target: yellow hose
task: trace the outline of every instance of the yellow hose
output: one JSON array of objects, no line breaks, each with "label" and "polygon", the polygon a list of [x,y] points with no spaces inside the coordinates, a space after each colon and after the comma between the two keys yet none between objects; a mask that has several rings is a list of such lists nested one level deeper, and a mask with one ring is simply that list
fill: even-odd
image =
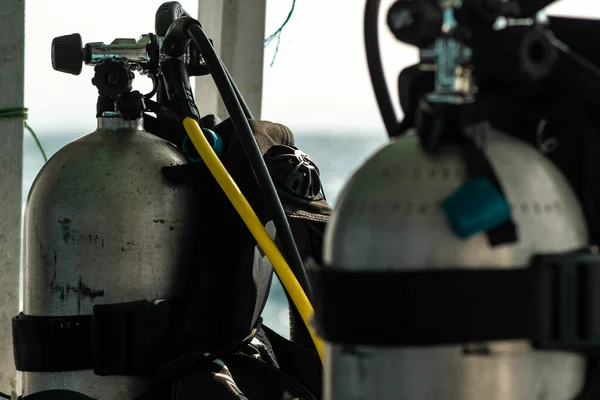
[{"label": "yellow hose", "polygon": [[188,117],[183,120],[183,126],[202,159],[225,193],[273,266],[280,280],[296,306],[311,336],[322,362],[324,362],[323,342],[316,334],[310,323],[310,319],[313,314],[313,308],[299,283],[279,250],[243,194],[222,163],[210,145],[196,120]]}]

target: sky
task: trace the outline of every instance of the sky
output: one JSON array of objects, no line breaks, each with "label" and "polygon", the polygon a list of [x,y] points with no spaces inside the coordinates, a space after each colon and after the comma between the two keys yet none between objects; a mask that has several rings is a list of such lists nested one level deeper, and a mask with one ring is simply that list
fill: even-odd
[{"label": "sky", "polygon": [[[288,125],[294,131],[339,134],[371,132],[375,135],[385,135],[371,86],[363,47],[362,24],[364,0],[297,0],[295,13],[283,32],[278,57],[273,67],[268,67],[275,47],[265,50],[265,59],[262,118]],[[54,133],[78,131],[87,132],[95,129],[95,114],[96,90],[90,83],[93,72],[92,67],[85,67],[81,75],[75,76],[57,72],[52,69],[50,57],[51,42],[54,37],[77,32],[81,34],[84,42],[110,42],[116,37],[137,38],[142,34],[153,31],[154,13],[163,0],[103,0],[92,6],[90,1],[74,0],[27,0],[26,5],[26,75],[25,102],[30,111],[29,122],[42,136]],[[396,97],[396,79],[400,70],[418,60],[417,49],[396,42],[382,22],[381,45],[386,74],[393,97]],[[550,8],[550,14],[600,18],[600,0],[562,0]],[[276,30],[288,13],[292,0],[268,0],[266,35]],[[197,0],[179,0],[184,8],[194,16],[197,11]],[[135,80],[135,88],[143,92],[151,87],[149,79],[142,77]],[[394,0],[382,0],[382,10],[386,11]]]}]

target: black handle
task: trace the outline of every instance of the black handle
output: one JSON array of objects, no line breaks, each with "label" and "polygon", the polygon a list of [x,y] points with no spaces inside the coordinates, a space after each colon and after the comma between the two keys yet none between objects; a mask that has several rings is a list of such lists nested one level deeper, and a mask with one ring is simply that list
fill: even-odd
[{"label": "black handle", "polygon": [[396,38],[405,43],[416,46],[420,48],[425,48],[433,44],[440,34],[443,22],[443,11],[435,1],[429,0],[399,0],[388,10],[387,21],[388,26]]},{"label": "black handle", "polygon": [[171,57],[179,57],[184,54],[190,43],[190,38],[187,31],[189,26],[196,25],[201,27],[201,24],[195,19],[189,16],[182,16],[177,19],[171,24],[163,41],[163,49],[164,53]]},{"label": "black handle", "polygon": [[163,51],[168,55],[172,57],[179,57],[184,54],[190,43],[190,39],[187,32],[187,28],[192,24],[202,25],[198,21],[189,15],[178,2],[168,2],[162,4],[157,11],[155,22],[155,30],[157,35],[164,37],[163,46]]},{"label": "black handle", "polygon": [[180,17],[189,16],[183,8],[180,3],[174,1],[164,3],[159,7],[156,13],[155,22],[155,31],[157,36],[161,37],[165,37],[169,28],[174,21]]},{"label": "black handle", "polygon": [[194,100],[193,93],[189,80],[189,76],[184,63],[178,59],[172,58],[164,61],[162,65],[165,85],[171,108],[182,121],[186,117],[194,118],[196,121],[200,121],[200,116]]},{"label": "black handle", "polygon": [[83,54],[82,37],[76,33],[70,35],[62,36],[54,38],[52,42],[51,53],[52,66],[56,71],[68,73],[75,75],[79,75],[81,72],[84,59]]}]

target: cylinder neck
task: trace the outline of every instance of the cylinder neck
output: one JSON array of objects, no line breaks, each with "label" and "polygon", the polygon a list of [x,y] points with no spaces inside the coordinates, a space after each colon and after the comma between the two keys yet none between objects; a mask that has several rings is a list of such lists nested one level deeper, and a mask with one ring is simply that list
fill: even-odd
[{"label": "cylinder neck", "polygon": [[98,122],[98,129],[110,131],[135,130],[144,131],[143,118],[140,118],[136,120],[130,121],[117,117],[111,117],[103,116],[97,118]]}]

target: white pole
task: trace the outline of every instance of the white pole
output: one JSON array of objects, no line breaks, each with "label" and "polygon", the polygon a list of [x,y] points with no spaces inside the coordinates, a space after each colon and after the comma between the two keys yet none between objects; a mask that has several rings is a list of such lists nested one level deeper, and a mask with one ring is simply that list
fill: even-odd
[{"label": "white pole", "polygon": [[[0,391],[6,393],[17,392],[16,373],[14,365],[11,326],[11,320],[18,312],[19,274],[21,250],[22,171],[23,154],[23,119],[0,119]],[[0,11],[0,110],[24,106],[24,65],[25,7],[24,0],[2,0]]]},{"label": "white pole", "polygon": [[[198,18],[207,34],[213,41],[215,48],[232,76],[255,118],[259,120],[261,113],[263,77],[263,65],[266,7],[266,0],[199,0],[198,13]],[[222,118],[227,118],[228,114],[210,77],[196,77],[195,98],[201,115],[214,114]]]}]

